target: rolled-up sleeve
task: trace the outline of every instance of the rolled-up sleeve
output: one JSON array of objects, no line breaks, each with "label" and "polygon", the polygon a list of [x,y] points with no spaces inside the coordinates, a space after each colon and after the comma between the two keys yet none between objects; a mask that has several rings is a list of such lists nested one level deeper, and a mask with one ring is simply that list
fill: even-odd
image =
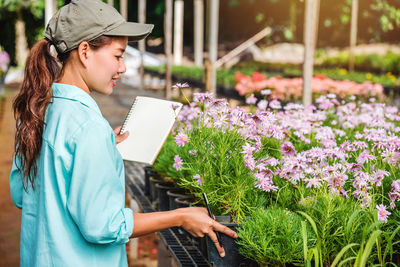
[{"label": "rolled-up sleeve", "polygon": [[14,156],[12,167],[10,174],[10,189],[11,197],[13,202],[17,207],[21,209],[22,207],[23,188],[22,181],[22,174],[18,169],[16,165],[17,160]]},{"label": "rolled-up sleeve", "polygon": [[125,202],[125,189],[120,176],[117,170],[115,161],[120,159],[115,158],[115,146],[112,135],[101,123],[94,121],[90,121],[85,124],[74,134],[70,144],[72,149],[73,159],[71,167],[71,178],[69,192],[67,202],[67,207],[70,214],[83,236],[88,242],[101,244],[114,243],[120,244],[128,242],[133,230],[133,213],[131,209],[124,208]]}]

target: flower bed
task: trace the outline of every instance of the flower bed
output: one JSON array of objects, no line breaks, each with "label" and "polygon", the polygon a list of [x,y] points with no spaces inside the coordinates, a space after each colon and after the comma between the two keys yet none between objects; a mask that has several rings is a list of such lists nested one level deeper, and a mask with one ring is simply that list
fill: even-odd
[{"label": "flower bed", "polygon": [[[251,76],[244,75],[238,72],[235,75],[236,84],[235,88],[241,96],[259,92],[265,89],[270,89],[272,98],[288,101],[301,99],[302,94],[303,78],[283,78],[279,76],[268,78],[264,75],[255,71]],[[333,93],[342,98],[355,95],[367,97],[374,96],[381,98],[383,95],[383,89],[382,85],[369,82],[358,83],[346,80],[344,81],[336,81],[326,77],[321,74],[313,76],[311,84],[313,94],[318,96]]]},{"label": "flower bed", "polygon": [[366,264],[396,262],[400,253],[399,235],[400,227],[400,181],[399,177],[400,151],[399,125],[400,117],[398,108],[379,103],[339,103],[335,95],[323,96],[316,101],[316,105],[305,108],[300,105],[289,103],[278,112],[279,101],[275,100],[256,108],[256,100],[251,103],[251,114],[240,107],[230,108],[225,99],[217,99],[207,94],[196,94],[193,102],[182,109],[177,124],[153,166],[159,173],[172,177],[178,185],[200,198],[202,192],[207,193],[213,213],[217,215],[230,215],[233,220],[241,223],[238,242],[241,246],[241,253],[263,265],[275,265],[288,263],[306,265],[310,264],[335,266],[340,263],[347,265],[365,266]]}]

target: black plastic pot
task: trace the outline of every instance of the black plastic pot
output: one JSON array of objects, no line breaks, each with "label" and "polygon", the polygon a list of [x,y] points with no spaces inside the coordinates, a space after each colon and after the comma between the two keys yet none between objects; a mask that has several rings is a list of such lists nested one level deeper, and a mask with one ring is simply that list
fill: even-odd
[{"label": "black plastic pot", "polygon": [[[247,259],[240,254],[239,253],[239,246],[236,244],[235,239],[221,233],[219,233],[221,240],[221,244],[224,248],[226,254],[224,258],[221,258],[214,244],[208,236],[207,239],[207,245],[208,257],[209,261],[213,266],[224,267],[258,266],[258,264],[251,260]],[[217,221],[235,231],[239,224],[226,222],[229,218],[229,216],[216,216]]]},{"label": "black plastic pot", "polygon": [[186,197],[181,197],[175,198],[176,207],[179,208],[191,207],[192,206],[194,201],[195,201],[195,197],[193,196],[184,196]]},{"label": "black plastic pot", "polygon": [[146,166],[144,167],[145,181],[144,194],[147,196],[151,195],[150,194],[150,177],[157,177],[158,175],[153,169],[151,166]]},{"label": "black plastic pot", "polygon": [[176,209],[177,208],[177,204],[175,201],[176,198],[183,198],[189,196],[184,189],[180,188],[175,188],[177,189],[168,190],[167,193],[169,200],[169,206],[170,210]]},{"label": "black plastic pot", "polygon": [[149,181],[149,197],[150,201],[156,201],[158,198],[158,191],[156,187],[154,186],[158,183],[162,183],[166,181],[164,180],[159,177],[150,176]]},{"label": "black plastic pot", "polygon": [[158,210],[161,211],[166,211],[170,210],[169,203],[169,198],[167,194],[167,191],[170,190],[176,189],[176,188],[173,183],[169,182],[158,182],[160,183],[156,183],[155,186],[157,188],[158,192]]}]

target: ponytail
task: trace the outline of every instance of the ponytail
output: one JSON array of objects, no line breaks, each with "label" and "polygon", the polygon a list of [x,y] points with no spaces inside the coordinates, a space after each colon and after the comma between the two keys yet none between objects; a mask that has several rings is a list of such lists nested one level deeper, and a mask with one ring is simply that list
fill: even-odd
[{"label": "ponytail", "polygon": [[[46,108],[51,101],[52,95],[51,85],[61,75],[58,61],[64,66],[69,59],[71,51],[64,52],[63,54],[58,54],[57,59],[50,54],[50,48],[51,44],[47,39],[43,39],[33,46],[26,62],[24,77],[19,93],[13,104],[14,114],[16,121],[15,148],[15,156],[18,170],[23,174],[22,181],[24,189],[28,189],[30,183],[34,189],[34,182],[37,172],[36,160],[39,155],[42,144],[42,137],[44,126],[44,119]],[[107,36],[102,35],[88,42],[91,47],[96,50],[111,43],[115,39],[121,37]]]},{"label": "ponytail", "polygon": [[59,74],[59,67],[55,57],[50,54],[50,48],[51,44],[48,40],[44,39],[35,44],[32,48],[26,62],[23,81],[18,95],[13,104],[14,116],[16,120],[15,149],[15,155],[18,170],[23,174],[22,181],[24,189],[27,190],[30,183],[34,189],[34,178],[37,173],[36,159],[40,152],[42,144],[42,137],[44,126],[44,121],[45,111],[52,98],[52,92],[51,85],[57,78]]}]

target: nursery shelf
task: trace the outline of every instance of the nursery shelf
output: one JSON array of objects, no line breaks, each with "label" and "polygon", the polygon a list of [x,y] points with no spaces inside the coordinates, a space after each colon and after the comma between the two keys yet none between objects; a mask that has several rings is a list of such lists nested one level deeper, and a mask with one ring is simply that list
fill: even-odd
[{"label": "nursery shelf", "polygon": [[[174,258],[178,266],[187,267],[195,267],[212,266],[203,255],[200,251],[193,243],[191,237],[180,228],[176,227],[160,231],[159,233],[162,243]],[[144,179],[143,166],[139,164],[131,162],[125,162],[126,185],[128,192],[137,202],[143,213],[154,212],[151,203],[148,198],[144,193]]]}]

